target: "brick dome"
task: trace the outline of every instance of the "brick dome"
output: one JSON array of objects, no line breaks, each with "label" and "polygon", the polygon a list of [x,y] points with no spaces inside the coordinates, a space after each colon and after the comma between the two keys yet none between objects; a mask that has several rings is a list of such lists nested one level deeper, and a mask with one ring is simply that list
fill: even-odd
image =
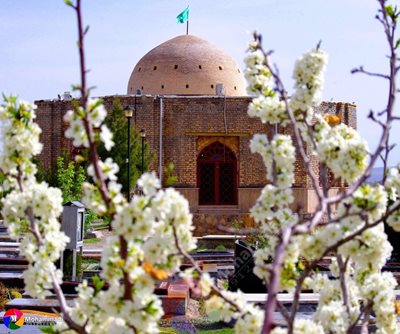
[{"label": "brick dome", "polygon": [[216,85],[222,83],[225,88],[225,92],[227,96],[246,96],[246,92],[244,76],[235,61],[223,51],[206,41],[198,37],[191,35],[182,35],[169,40],[161,44],[150,51],[144,56],[140,60],[135,67],[130,77],[128,85],[128,94],[134,94],[139,89],[143,94],[162,95],[174,94],[179,95],[215,95],[216,91]]}]

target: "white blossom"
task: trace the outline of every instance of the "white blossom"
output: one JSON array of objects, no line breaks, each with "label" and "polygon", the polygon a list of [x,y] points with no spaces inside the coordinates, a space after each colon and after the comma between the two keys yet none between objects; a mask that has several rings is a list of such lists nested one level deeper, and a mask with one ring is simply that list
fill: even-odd
[{"label": "white blossom", "polygon": [[101,99],[92,99],[92,98],[88,100],[88,102],[87,106],[89,118],[92,124],[95,128],[99,128],[103,122],[107,114],[107,112],[103,104]]},{"label": "white blossom", "polygon": [[113,139],[113,135],[107,126],[105,124],[101,126],[100,133],[100,138],[101,140],[104,144],[105,149],[108,151],[112,150],[111,149],[115,144],[112,139]]},{"label": "white blossom", "polygon": [[[322,326],[319,324],[311,320],[305,319],[295,319],[294,324],[294,329],[293,333],[296,334],[324,334],[325,332]],[[271,331],[271,334],[287,334],[288,332],[286,328],[276,327]]]},{"label": "white blossom", "polygon": [[295,80],[295,92],[291,97],[289,103],[291,108],[297,116],[297,119],[301,120],[304,119],[310,121],[313,114],[313,107],[319,104],[321,100],[324,77],[327,61],[327,54],[319,49],[314,49],[304,54],[296,61],[293,76]]},{"label": "white blossom", "polygon": [[336,177],[341,177],[347,181],[355,181],[363,173],[367,165],[368,147],[366,141],[362,140],[357,132],[349,126],[342,124],[332,127],[323,119],[321,115],[316,115],[316,122],[313,127],[316,145],[316,151],[318,158],[330,168]]},{"label": "white blossom", "polygon": [[209,274],[207,273],[203,273],[199,282],[199,287],[203,296],[207,296],[210,294],[212,285],[213,285],[213,281]]},{"label": "white blossom", "polygon": [[145,173],[141,176],[137,182],[138,186],[142,188],[145,195],[151,196],[155,194],[157,189],[159,189],[161,186],[159,179],[156,176],[155,172],[150,172],[152,173]]}]

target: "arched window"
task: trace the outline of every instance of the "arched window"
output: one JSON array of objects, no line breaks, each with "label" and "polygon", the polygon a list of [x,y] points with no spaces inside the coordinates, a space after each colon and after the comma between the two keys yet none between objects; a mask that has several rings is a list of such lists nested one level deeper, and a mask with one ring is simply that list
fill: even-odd
[{"label": "arched window", "polygon": [[235,154],[226,146],[219,142],[214,142],[206,147],[199,153],[197,161],[197,181],[199,189],[199,205],[233,205],[237,204],[237,160]]}]

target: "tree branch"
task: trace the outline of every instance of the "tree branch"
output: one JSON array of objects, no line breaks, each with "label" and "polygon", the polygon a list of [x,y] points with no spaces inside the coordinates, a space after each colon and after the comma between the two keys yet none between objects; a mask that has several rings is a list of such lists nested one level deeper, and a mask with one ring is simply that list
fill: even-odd
[{"label": "tree branch", "polygon": [[382,78],[388,80],[390,80],[390,76],[384,74],[371,72],[365,70],[363,66],[360,66],[360,67],[352,69],[351,72],[351,74],[361,73],[370,76]]},{"label": "tree branch", "polygon": [[[203,272],[194,259],[181,247],[177,234],[176,228],[173,225],[173,232],[175,243],[175,245],[178,251],[184,258],[188,260],[198,274],[201,275]],[[242,308],[235,302],[226,297],[215,284],[212,284],[211,287],[212,291],[228,303],[235,309],[240,312],[243,312]]]},{"label": "tree branch", "polygon": [[[268,296],[264,307],[265,315],[262,333],[268,333],[272,330],[274,325],[273,321],[274,313],[276,307],[277,299],[277,294],[279,290],[280,278],[280,270],[284,262],[285,250],[290,240],[291,235],[292,231],[291,227],[285,227],[281,232],[281,239],[276,247],[275,252],[275,256],[273,260],[270,275],[268,289]],[[289,321],[288,326],[291,325]]]}]

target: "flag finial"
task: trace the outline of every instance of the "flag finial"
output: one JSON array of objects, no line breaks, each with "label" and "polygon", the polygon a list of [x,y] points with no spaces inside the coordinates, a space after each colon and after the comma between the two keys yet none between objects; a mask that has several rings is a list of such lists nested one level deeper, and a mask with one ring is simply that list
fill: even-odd
[{"label": "flag finial", "polygon": [[187,6],[187,8],[179,14],[177,15],[176,20],[177,18],[177,23],[185,23],[186,21],[187,25],[186,33],[188,36],[189,20],[189,6]]}]

